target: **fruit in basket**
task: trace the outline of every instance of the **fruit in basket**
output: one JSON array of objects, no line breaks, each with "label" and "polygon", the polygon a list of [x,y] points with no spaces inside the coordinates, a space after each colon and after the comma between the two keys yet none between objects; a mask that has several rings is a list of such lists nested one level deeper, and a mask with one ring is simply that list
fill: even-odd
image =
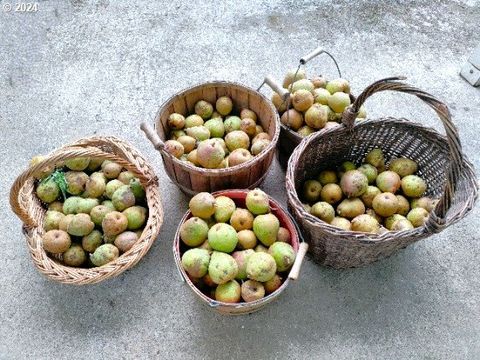
[{"label": "fruit in basket", "polygon": [[122,166],[119,164],[115,162],[107,160],[106,160],[102,163],[101,168],[103,173],[107,179],[112,179],[117,178],[122,170]]},{"label": "fruit in basket", "polygon": [[47,231],[57,229],[59,229],[59,225],[61,221],[65,216],[63,213],[56,211],[52,210],[48,210],[45,215],[44,226],[44,230]]},{"label": "fruit in basket", "polygon": [[93,172],[90,176],[85,185],[85,190],[82,195],[82,197],[86,197],[95,198],[102,196],[104,194],[106,187],[106,177],[104,173],[100,172]]},{"label": "fruit in basket", "polygon": [[[196,144],[196,139],[190,136],[186,135],[184,136],[180,136],[177,141],[183,146],[184,154],[188,154],[189,153],[195,148]],[[223,127],[223,123],[220,121],[222,127]],[[212,132],[209,128],[210,132],[211,134]],[[214,135],[211,136],[215,137]],[[129,182],[125,183],[128,184]]]},{"label": "fruit in basket", "polygon": [[139,206],[133,206],[126,209],[121,213],[126,216],[128,224],[127,227],[128,230],[137,230],[141,228],[145,224],[147,216],[147,210],[145,207]]},{"label": "fruit in basket", "polygon": [[331,225],[347,231],[351,230],[351,223],[348,219],[341,217],[334,217],[330,224]]},{"label": "fruit in basket", "polygon": [[388,192],[385,192],[375,196],[372,203],[373,208],[377,214],[384,217],[388,217],[396,213],[398,209],[398,200],[396,196],[392,193]]},{"label": "fruit in basket", "polygon": [[252,110],[247,108],[243,108],[240,112],[240,117],[242,120],[245,119],[250,119],[256,122],[258,118],[257,119],[257,114]]},{"label": "fruit in basket", "polygon": [[112,236],[117,235],[126,230],[128,226],[128,220],[126,216],[120,212],[116,211],[113,211],[106,214],[102,222],[102,229],[104,234],[108,236]]},{"label": "fruit in basket", "polygon": [[81,213],[90,214],[91,210],[95,207],[99,205],[99,200],[96,198],[84,198],[86,199],[81,199],[78,201],[77,208],[77,213]]},{"label": "fruit in basket", "polygon": [[98,205],[94,207],[93,207],[91,211],[90,212],[90,216],[92,220],[97,226],[101,226],[103,220],[106,214],[107,214],[112,211],[113,211],[110,207],[103,205]]},{"label": "fruit in basket", "polygon": [[59,254],[67,251],[71,244],[71,239],[68,233],[62,230],[50,230],[43,235],[42,240],[42,244],[44,249],[49,252],[55,254]]},{"label": "fruit in basket", "polygon": [[358,198],[351,198],[349,199],[345,199],[338,205],[337,210],[337,214],[342,217],[344,217],[348,219],[352,219],[357,216],[362,214],[365,213],[365,206],[363,202]]},{"label": "fruit in basket", "polygon": [[237,231],[252,229],[253,225],[254,217],[252,213],[249,210],[241,208],[237,208],[232,214],[230,219],[230,223],[233,228]]},{"label": "fruit in basket", "polygon": [[209,139],[211,134],[208,128],[202,125],[203,126],[196,126],[189,128],[186,129],[186,134],[191,137],[195,138],[196,140],[201,142],[201,141]]},{"label": "fruit in basket", "polygon": [[237,245],[238,241],[237,233],[234,228],[230,225],[225,223],[217,223],[210,228],[208,232],[208,242],[212,249],[218,251],[222,252],[229,253],[233,251]]},{"label": "fruit in basket", "polygon": [[365,162],[372,165],[377,168],[379,172],[383,171],[385,166],[385,161],[383,153],[381,149],[377,148],[376,148],[367,153],[367,154],[365,158]]},{"label": "fruit in basket", "polygon": [[225,156],[225,152],[221,144],[217,140],[212,139],[202,141],[198,146],[196,156],[199,164],[206,168],[217,168],[222,162]]},{"label": "fruit in basket", "polygon": [[296,131],[297,130],[303,125],[303,117],[302,113],[294,109],[289,109],[289,110],[283,113],[280,120],[285,125],[291,128]]},{"label": "fruit in basket", "polygon": [[210,137],[215,138],[221,138],[224,136],[225,132],[225,127],[223,122],[221,118],[213,118],[205,122],[204,127],[208,129],[210,134]]},{"label": "fruit in basket", "polygon": [[340,184],[343,193],[349,198],[354,197],[358,197],[365,193],[368,187],[368,179],[363,173],[358,170],[349,170],[341,177]]},{"label": "fruit in basket", "polygon": [[182,265],[185,270],[191,277],[196,278],[201,278],[207,274],[210,261],[210,256],[207,250],[203,249],[195,248],[187,250],[183,255],[181,259]]},{"label": "fruit in basket", "polygon": [[270,209],[269,203],[269,199],[267,194],[258,188],[251,191],[249,191],[246,197],[246,207],[251,213],[255,215],[259,215],[266,214]]},{"label": "fruit in basket", "polygon": [[144,189],[143,186],[138,178],[135,178],[130,181],[130,188],[134,196],[137,203],[141,203],[145,201],[145,198],[146,194]]},{"label": "fruit in basket", "polygon": [[259,154],[265,149],[268,147],[271,142],[271,141],[266,139],[262,139],[253,143],[251,147],[251,153],[254,157],[255,156]]},{"label": "fruit in basket", "polygon": [[128,185],[129,184],[131,180],[135,178],[135,176],[132,172],[128,171],[122,171],[119,175],[117,179],[119,181],[126,185]]},{"label": "fruit in basket", "polygon": [[400,188],[401,184],[401,180],[398,174],[392,171],[385,171],[380,173],[377,177],[376,182],[377,187],[383,192],[385,192],[396,193],[399,188]]},{"label": "fruit in basket", "polygon": [[257,239],[255,233],[251,230],[242,230],[237,233],[238,241],[237,248],[241,250],[254,249],[257,244]]},{"label": "fruit in basket", "polygon": [[134,205],[135,205],[135,196],[130,186],[128,185],[123,185],[115,191],[112,197],[112,202],[115,207],[117,211],[122,211]]},{"label": "fruit in basket", "polygon": [[317,75],[319,76],[313,76],[315,77],[311,78],[311,82],[312,82],[315,88],[315,89],[320,88],[325,88],[325,87],[327,83],[327,79],[322,75]]},{"label": "fruit in basket", "polygon": [[54,201],[48,205],[48,210],[54,211],[63,212],[63,203],[59,201]]},{"label": "fruit in basket", "polygon": [[342,199],[342,191],[340,186],[336,184],[332,183],[330,183],[323,186],[323,187],[320,194],[320,198],[321,200],[330,204],[334,204],[338,202]]},{"label": "fruit in basket", "polygon": [[79,171],[67,171],[65,174],[65,178],[67,185],[67,191],[69,194],[76,195],[80,195],[85,190],[85,186],[87,181],[89,177],[85,172]]},{"label": "fruit in basket", "polygon": [[308,180],[304,183],[303,188],[303,196],[307,201],[311,202],[315,202],[320,196],[322,188],[321,183],[315,180]]},{"label": "fruit in basket", "polygon": [[310,80],[306,79],[301,79],[294,82],[293,82],[289,88],[289,93],[293,94],[300,90],[304,90],[309,92],[311,93],[314,89],[315,88],[313,84]]},{"label": "fruit in basket", "polygon": [[[40,180],[45,178],[51,174],[54,170],[53,166],[49,166],[43,168],[34,174],[35,178]],[[29,166],[32,167],[38,164],[45,159],[45,157],[41,155],[37,155],[32,158],[29,163]]]},{"label": "fruit in basket", "polygon": [[351,230],[355,231],[371,233],[377,233],[379,229],[379,224],[377,220],[373,217],[367,214],[363,214],[355,217],[351,222]]},{"label": "fruit in basket", "polygon": [[194,165],[201,165],[198,162],[197,153],[197,149],[193,149],[187,156],[187,160],[193,164]]},{"label": "fruit in basket", "polygon": [[407,215],[407,219],[411,222],[414,227],[419,227],[424,225],[424,224],[427,220],[429,216],[429,212],[426,210],[422,208],[413,208]]},{"label": "fruit in basket", "polygon": [[419,198],[425,193],[426,189],[426,184],[424,180],[418,176],[414,175],[406,175],[401,181],[401,186],[403,193],[407,196],[415,198]]},{"label": "fruit in basket", "polygon": [[311,214],[328,223],[332,221],[335,216],[335,211],[333,207],[329,203],[325,202],[321,201],[323,202],[318,202],[314,204],[311,208],[310,212]]},{"label": "fruit in basket", "polygon": [[397,221],[393,224],[391,231],[400,231],[413,229],[414,227],[410,221],[405,219],[402,219]]},{"label": "fruit in basket", "polygon": [[384,224],[385,226],[388,230],[392,230],[393,226],[396,221],[403,220],[407,220],[405,216],[399,214],[395,214],[393,215],[388,217],[384,220]]},{"label": "fruit in basket", "polygon": [[280,227],[277,234],[277,238],[276,241],[279,242],[290,243],[291,240],[290,233],[287,228],[281,227]]},{"label": "fruit in basket", "polygon": [[91,221],[90,215],[81,213],[74,215],[67,227],[67,231],[70,235],[77,236],[84,236],[90,234],[96,225]]},{"label": "fruit in basket", "polygon": [[191,199],[189,203],[189,207],[191,211],[193,216],[202,218],[207,219],[211,217],[215,212],[216,200],[210,193],[206,192],[202,192],[197,194]]},{"label": "fruit in basket", "polygon": [[244,132],[240,130],[234,130],[236,131],[229,132],[225,137],[225,143],[229,151],[233,152],[235,150],[240,148],[247,149],[249,148],[250,144],[250,140],[248,135]]},{"label": "fruit in basket", "polygon": [[73,218],[74,214],[67,214],[69,215],[65,215],[65,217],[61,219],[58,226],[60,231],[61,230],[62,230],[66,232],[68,228],[68,226]]},{"label": "fruit in basket", "polygon": [[417,199],[413,199],[410,204],[412,209],[415,208],[419,207],[423,208],[429,212],[433,210],[437,204],[438,200],[434,200],[428,197],[422,197]]},{"label": "fruit in basket", "polygon": [[270,255],[274,258],[277,267],[277,271],[281,272],[286,271],[291,268],[295,260],[296,255],[294,249],[290,244],[283,242],[275,242],[270,246],[268,251]]},{"label": "fruit in basket", "polygon": [[228,135],[229,132],[241,130],[240,129],[241,127],[241,118],[237,116],[230,116],[225,119],[224,124],[225,130]]},{"label": "fruit in basket", "polygon": [[256,133],[256,124],[254,120],[250,118],[243,118],[241,121],[240,130],[247,134],[250,137],[254,137]]},{"label": "fruit in basket", "polygon": [[170,140],[166,141],[164,146],[164,150],[173,156],[177,158],[180,158],[184,153],[184,148],[182,144],[178,141],[176,140]]},{"label": "fruit in basket", "polygon": [[182,115],[177,113],[173,113],[169,115],[167,122],[168,126],[172,129],[174,129],[179,130],[184,128],[185,124],[185,117]]},{"label": "fruit in basket", "polygon": [[241,297],[245,302],[249,302],[254,301],[261,299],[265,296],[265,289],[262,283],[259,282],[254,280],[246,280],[241,286]]},{"label": "fruit in basket", "polygon": [[319,104],[314,104],[309,107],[304,116],[305,123],[310,127],[314,129],[320,129],[324,127],[328,120],[328,116],[329,110],[328,106]]},{"label": "fruit in basket", "polygon": [[204,125],[204,121],[202,117],[197,114],[193,114],[188,116],[185,119],[185,124],[184,129],[188,130],[187,129],[195,127],[199,127],[203,125]]},{"label": "fruit in basket", "polygon": [[36,192],[37,195],[39,199],[45,203],[50,203],[56,200],[60,195],[60,189],[56,182],[53,179],[49,178],[45,178],[45,179],[41,181],[37,187]]},{"label": "fruit in basket", "polygon": [[170,140],[176,140],[181,136],[185,136],[186,134],[186,132],[182,130],[172,130],[170,133]]},{"label": "fruit in basket", "polygon": [[259,252],[268,253],[268,248],[267,248],[263,245],[262,244],[258,244],[255,248],[255,252]]},{"label": "fruit in basket", "polygon": [[248,150],[244,149],[235,149],[228,157],[228,166],[231,167],[242,164],[243,163],[248,161],[254,157],[252,155]]},{"label": "fruit in basket", "polygon": [[247,277],[250,279],[262,282],[268,281],[274,277],[277,270],[277,266],[274,258],[270,254],[263,252],[256,252],[250,256],[247,262],[247,269],[246,267]]},{"label": "fruit in basket", "polygon": [[208,233],[209,229],[207,223],[203,220],[197,217],[192,217],[183,223],[180,229],[180,237],[183,242],[187,245],[192,247],[201,245],[207,238]]},{"label": "fruit in basket", "polygon": [[348,81],[344,79],[340,78],[329,81],[326,85],[326,89],[332,94],[336,93],[341,92],[348,94],[350,93],[350,86]]},{"label": "fruit in basket", "polygon": [[375,186],[373,186],[369,185],[366,190],[365,193],[362,194],[361,199],[367,207],[371,208],[372,206],[373,199],[374,199],[376,195],[381,194],[381,191]]},{"label": "fruit in basket", "polygon": [[241,298],[241,288],[239,283],[235,280],[231,280],[227,282],[218,286],[215,291],[215,300],[222,302],[231,303],[238,303]]},{"label": "fruit in basket", "polygon": [[328,98],[328,106],[336,113],[343,113],[343,112],[347,106],[348,107],[351,103],[351,101],[349,95],[345,93],[341,92],[337,92],[333,94]]},{"label": "fruit in basket", "polygon": [[262,140],[266,140],[271,141],[271,138],[268,133],[263,132],[259,132],[252,140],[252,144],[254,144],[258,141]]},{"label": "fruit in basket", "polygon": [[232,99],[226,96],[221,96],[223,97],[219,97],[216,101],[216,107],[215,105],[216,110],[220,115],[225,116],[230,114],[233,108],[233,104]]},{"label": "fruit in basket", "polygon": [[88,166],[90,161],[90,159],[86,157],[76,157],[78,158],[73,158],[65,160],[65,166],[67,167],[71,170],[77,171],[81,171],[85,170]]},{"label": "fruit in basket", "polygon": [[83,248],[78,244],[72,244],[70,248],[66,251],[63,254],[62,258],[64,263],[69,266],[81,266],[86,261],[87,257],[85,252]]},{"label": "fruit in basket", "polygon": [[125,185],[122,181],[120,181],[117,179],[113,179],[107,182],[105,188],[105,194],[107,198],[111,199],[115,191],[122,186]]},{"label": "fruit in basket", "polygon": [[211,256],[210,261],[208,268],[208,273],[214,283],[218,284],[222,284],[226,283],[231,280],[235,279],[238,271],[238,266],[234,258],[230,255],[223,252],[214,251]]},{"label": "fruit in basket", "polygon": [[267,295],[272,293],[276,291],[277,289],[281,287],[282,283],[282,278],[277,274],[275,274],[273,278],[263,283],[264,288]]},{"label": "fruit in basket", "polygon": [[321,171],[318,177],[318,181],[322,184],[320,185],[325,185],[331,183],[337,183],[338,180],[335,172],[330,170],[323,170],[325,171]]},{"label": "fruit in basket", "polygon": [[302,112],[306,111],[313,105],[314,101],[313,95],[312,95],[311,91],[302,89],[299,89],[293,93],[292,100],[292,104],[295,110]]},{"label": "fruit in basket", "polygon": [[102,266],[107,264],[112,261],[113,261],[119,257],[119,251],[117,247],[111,244],[103,244],[96,249],[94,253],[90,255],[90,261],[96,266]]},{"label": "fruit in basket", "polygon": [[236,277],[237,280],[244,280],[247,278],[246,269],[247,262],[250,256],[255,253],[255,251],[251,249],[247,249],[249,250],[237,251],[233,252],[232,255],[236,262],[238,267],[238,271]]},{"label": "fruit in basket", "polygon": [[263,245],[268,246],[272,245],[276,240],[280,223],[277,217],[270,213],[269,214],[259,215],[253,220],[253,230],[257,238]]},{"label": "fruit in basket", "polygon": [[204,100],[199,100],[195,105],[195,113],[200,116],[203,120],[209,119],[211,116],[213,112],[213,105],[208,102]]},{"label": "fruit in basket", "polygon": [[408,199],[405,197],[401,195],[396,195],[398,201],[398,205],[397,212],[398,214],[406,216],[408,213],[410,209],[410,205]]},{"label": "fruit in basket", "polygon": [[215,198],[214,215],[216,221],[221,223],[225,223],[229,221],[232,215],[236,208],[234,201],[228,197],[224,196],[220,196]]},{"label": "fruit in basket", "polygon": [[272,95],[271,100],[275,107],[279,113],[282,113],[287,110],[287,101],[283,99],[282,98],[278,93],[274,92]]},{"label": "fruit in basket", "polygon": [[369,164],[362,164],[357,170],[361,172],[366,176],[368,180],[368,184],[372,184],[375,183],[376,178],[378,174],[378,172],[376,168],[373,165]]},{"label": "fruit in basket", "polygon": [[315,129],[314,129],[307,125],[305,125],[301,127],[297,130],[298,135],[299,135],[302,137],[306,137],[310,135],[315,132]]},{"label": "fruit in basket", "polygon": [[328,105],[328,101],[331,96],[330,92],[324,88],[315,88],[313,92],[314,98],[314,102],[320,104],[324,105]]},{"label": "fruit in basket", "polygon": [[297,81],[302,79],[306,79],[306,74],[304,69],[299,69],[295,68],[288,71],[285,76],[283,82],[283,86],[284,88],[288,88],[291,84]]},{"label": "fruit in basket", "polygon": [[103,238],[102,233],[98,230],[93,230],[91,233],[83,237],[82,238],[82,246],[84,250],[90,253],[93,253],[99,246],[103,244]]},{"label": "fruit in basket", "polygon": [[389,166],[389,170],[396,172],[399,176],[403,178],[403,177],[414,174],[418,169],[418,166],[416,162],[412,160],[405,158],[399,158],[392,160]]}]

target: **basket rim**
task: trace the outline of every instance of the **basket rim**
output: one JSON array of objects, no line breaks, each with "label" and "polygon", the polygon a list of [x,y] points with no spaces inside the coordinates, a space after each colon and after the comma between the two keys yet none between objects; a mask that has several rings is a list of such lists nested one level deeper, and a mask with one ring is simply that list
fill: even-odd
[{"label": "basket rim", "polygon": [[280,135],[280,120],[278,112],[271,101],[262,93],[244,84],[234,81],[214,80],[212,81],[204,82],[185,88],[171,96],[161,104],[155,116],[154,121],[155,126],[159,122],[161,114],[177,97],[182,96],[194,91],[202,89],[206,87],[212,87],[223,86],[221,87],[235,86],[245,91],[249,91],[260,97],[269,108],[274,116],[275,127],[275,131],[270,144],[257,155],[253,156],[250,160],[236,166],[218,169],[208,169],[190,164],[172,156],[164,150],[160,150],[163,156],[167,156],[175,163],[187,171],[195,171],[200,174],[211,176],[219,176],[232,175],[239,171],[250,167],[264,159],[270,152],[275,149],[277,143]]},{"label": "basket rim", "polygon": [[[139,179],[146,192],[146,203],[148,210],[148,216],[141,235],[133,246],[127,251],[123,253],[116,259],[102,266],[89,268],[66,266],[46,252],[41,243],[44,221],[44,215],[48,211],[40,201],[39,208],[41,212],[40,218],[36,226],[28,226],[24,223],[22,227],[30,254],[36,268],[49,279],[71,285],[84,285],[97,283],[120,274],[138,263],[149,250],[157,238],[163,223],[163,209],[158,181],[151,165],[139,151],[129,143],[119,138],[112,136],[94,136],[81,138],[72,143],[56,148],[45,156],[45,160],[69,150],[88,151],[89,148],[99,149],[103,146],[113,146],[117,145],[132,156],[141,160],[146,171],[142,171],[141,166],[112,150],[108,153],[121,159],[136,168],[138,172],[144,175],[145,179]],[[35,194],[35,179],[31,177],[21,186],[20,191],[29,190],[28,195],[39,201]],[[147,236],[146,230],[154,223],[152,235]],[[87,143],[101,141],[106,143],[94,146]],[[42,266],[36,261],[39,256],[41,261],[45,261],[47,266]],[[68,271],[69,276],[64,279],[60,277]],[[76,155],[66,155],[64,159],[72,158]],[[56,269],[61,274],[51,273]],[[133,259],[126,262],[127,257]]]},{"label": "basket rim", "polygon": [[[294,177],[297,164],[291,159],[299,157],[312,142],[321,138],[331,133],[346,129],[345,125],[339,124],[342,127],[334,127],[316,132],[304,138],[300,144],[294,150],[288,162],[288,166],[286,174],[286,184],[288,201],[297,215],[301,216],[303,220],[310,226],[318,228],[332,236],[343,236],[346,241],[356,242],[364,244],[374,244],[391,241],[402,236],[421,236],[429,233],[426,223],[420,227],[412,229],[399,231],[387,231],[381,234],[377,234],[343,230],[337,227],[331,225],[315,217],[309,213],[302,206],[298,206],[294,202],[302,203],[296,190]],[[404,118],[397,118],[389,116],[359,121],[355,121],[353,129],[364,127],[373,126],[387,122],[409,126],[428,132],[433,136],[447,144],[447,137],[436,130],[423,124]],[[473,165],[462,150],[463,160],[462,167],[473,176],[475,176]],[[475,181],[477,185],[472,197],[473,202],[478,198],[478,185]],[[471,206],[467,211],[471,211]]]},{"label": "basket rim", "polygon": [[[180,246],[181,241],[180,236],[180,226],[192,215],[190,210],[187,210],[178,225],[174,236],[173,249],[172,247],[176,267],[182,278],[189,286],[192,291],[206,304],[213,308],[221,307],[231,309],[246,309],[265,305],[280,295],[286,288],[290,280],[287,275],[281,286],[276,290],[270,294],[258,300],[250,302],[228,303],[215,300],[209,297],[199,290],[197,286],[191,281],[188,275],[181,265]],[[299,236],[293,222],[287,214],[283,214],[290,227],[294,231],[291,235],[291,244],[295,251],[298,252],[300,241]],[[249,190],[243,189],[229,189],[225,190],[222,190],[212,193],[213,197],[224,196],[230,197],[227,195],[234,193],[241,194],[246,197]],[[283,213],[285,212],[279,203],[269,195],[270,206],[274,205],[275,211]]]}]

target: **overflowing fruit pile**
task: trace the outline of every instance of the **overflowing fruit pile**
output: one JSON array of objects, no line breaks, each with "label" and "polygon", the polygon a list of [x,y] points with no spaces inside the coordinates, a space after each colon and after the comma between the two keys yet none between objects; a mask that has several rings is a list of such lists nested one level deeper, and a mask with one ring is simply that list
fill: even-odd
[{"label": "overflowing fruit pile", "polygon": [[[67,160],[56,169],[39,174],[41,179],[36,188],[37,197],[48,206],[44,222],[43,249],[52,254],[60,254],[64,265],[76,267],[94,267],[104,265],[114,260],[133,246],[141,236],[148,214],[144,189],[139,180],[129,171],[123,169],[121,165],[111,161],[92,158],[76,158]],[[34,158],[33,163],[38,162],[39,158]]]},{"label": "overflowing fruit pile", "polygon": [[[281,122],[295,131],[301,136],[305,137],[320,129],[333,127],[338,125],[341,120],[345,108],[351,104],[350,93],[350,86],[347,80],[340,78],[329,81],[323,76],[316,76],[309,80],[304,70],[293,69],[288,72],[285,77],[282,86],[290,91],[290,100],[284,101],[278,93],[274,92],[272,96],[272,101],[281,116]],[[366,112],[363,105],[357,117],[362,118],[366,118]]]},{"label": "overflowing fruit pile", "polygon": [[406,158],[399,158],[392,160],[386,170],[384,155],[381,150],[377,148],[368,153],[363,164],[357,168],[351,161],[343,162],[338,170],[322,170],[316,179],[307,180],[303,185],[303,200],[307,203],[303,205],[308,212],[329,224],[345,230],[373,233],[381,233],[387,229],[393,231],[400,231],[422,226],[435,206],[438,200],[423,196],[427,188],[426,182],[420,177],[414,174],[418,171],[418,163]]},{"label": "overflowing fruit pile", "polygon": [[241,110],[239,114],[233,115],[234,104],[230,97],[222,96],[217,99],[215,105],[215,112],[213,105],[202,99],[195,104],[195,113],[185,117],[181,114],[175,113],[171,114],[168,119],[168,125],[170,129],[170,140],[166,141],[164,149],[175,157],[197,166],[210,169],[232,167],[243,163],[262,152],[271,143],[271,138],[257,122],[257,114],[252,110],[245,108]]},{"label": "overflowing fruit pile", "polygon": [[297,255],[290,244],[291,238],[289,231],[281,225],[279,220],[270,210],[268,195],[258,189],[247,192],[245,203],[247,209],[238,207],[231,198],[224,196],[213,197],[210,193],[199,193],[190,200],[189,207],[193,216],[182,224],[180,230],[180,238],[189,249],[184,252],[181,259],[182,265],[194,284],[214,300],[228,303],[249,302],[260,299],[276,290],[281,286],[284,273],[290,269]]}]

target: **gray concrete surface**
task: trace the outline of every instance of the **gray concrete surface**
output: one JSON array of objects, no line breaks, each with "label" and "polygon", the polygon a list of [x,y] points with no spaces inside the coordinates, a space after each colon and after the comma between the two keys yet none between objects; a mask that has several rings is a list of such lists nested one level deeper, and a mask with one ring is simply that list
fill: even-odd
[{"label": "gray concrete surface", "polygon": [[[375,79],[396,74],[406,74],[412,84],[432,92],[449,104],[463,141],[464,150],[480,170],[480,89],[472,88],[456,74],[479,40],[480,1],[315,1],[269,0],[256,3],[237,0],[214,5],[204,1],[71,1],[40,1],[38,13],[0,12],[0,93],[1,184],[0,349],[0,358],[92,358],[275,359],[478,359],[480,355],[480,320],[479,207],[465,220],[439,234],[369,267],[342,271],[322,268],[307,260],[298,281],[292,284],[277,302],[255,314],[235,318],[217,315],[196,301],[190,289],[178,279],[171,252],[172,236],[189,200],[164,175],[162,162],[137,127],[141,120],[151,121],[160,104],[175,92],[193,84],[212,79],[238,80],[255,87],[268,72],[279,79],[286,69],[296,65],[299,57],[321,44],[335,55],[356,93]],[[95,134],[115,134],[135,144],[154,165],[160,177],[166,219],[159,238],[147,256],[133,269],[115,279],[92,287],[69,287],[46,280],[32,266],[20,228],[21,224],[8,208],[9,186],[31,158],[77,138]],[[419,102],[405,95],[381,94],[367,103],[370,115],[404,116],[439,128],[434,114]],[[275,162],[262,188],[285,203],[283,172]],[[334,75],[334,68],[325,57],[309,64],[310,71]]]}]

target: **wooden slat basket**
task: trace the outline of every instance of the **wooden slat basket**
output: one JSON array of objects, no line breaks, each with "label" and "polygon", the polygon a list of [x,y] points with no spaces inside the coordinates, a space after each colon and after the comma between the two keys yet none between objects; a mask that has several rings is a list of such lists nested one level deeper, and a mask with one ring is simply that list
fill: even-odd
[{"label": "wooden slat basket", "polygon": [[[152,168],[140,153],[128,143],[118,138],[112,137],[92,137],[83,139],[58,149],[46,156],[44,160],[20,174],[12,186],[10,193],[10,204],[13,211],[23,222],[23,232],[26,237],[28,249],[34,264],[38,270],[49,279],[67,284],[82,285],[97,283],[118,275],[137,264],[148,251],[157,237],[163,222],[163,212],[157,178]],[[44,221],[46,209],[42,205],[35,193],[35,174],[46,168],[53,168],[65,160],[78,157],[89,157],[110,160],[118,163],[131,172],[139,179],[145,190],[149,215],[145,227],[141,236],[132,248],[113,261],[103,266],[90,268],[71,267],[63,265],[57,258],[46,253],[42,245],[42,237],[44,233]]]},{"label": "wooden slat basket", "polygon": [[[265,178],[275,154],[275,148],[279,135],[279,120],[277,111],[271,102],[263,95],[253,89],[238,83],[223,81],[214,81],[195,86],[182,91],[169,99],[160,107],[155,119],[155,133],[145,122],[141,126],[142,130],[146,133],[147,137],[161,153],[166,171],[171,180],[184,192],[191,195],[201,192],[210,192],[232,188],[247,188],[252,189],[259,186]],[[214,104],[216,99],[222,96],[228,96],[233,100],[235,112],[243,108],[249,108],[257,114],[259,123],[270,136],[272,141],[262,152],[246,162],[236,166],[219,169],[207,169],[195,166],[172,156],[163,149],[164,143],[168,138],[169,132],[167,121],[170,114],[175,112],[186,116],[194,112],[194,107],[197,101],[204,100]]]},{"label": "wooden slat basket", "polygon": [[[289,208],[298,222],[305,238],[310,245],[309,249],[314,260],[319,263],[337,268],[358,267],[388,256],[412,243],[437,233],[461,219],[472,209],[477,198],[478,185],[473,166],[462,152],[460,140],[447,106],[430,94],[398,81],[404,78],[390,78],[378,81],[367,87],[350,107],[344,112],[342,121],[344,126],[329,129],[309,136],[296,148],[289,162],[286,179],[286,184]],[[395,231],[388,231],[382,234],[371,234],[342,230],[318,219],[305,210],[299,197],[303,182],[323,170],[333,168],[348,160],[360,164],[367,153],[375,148],[381,148],[386,158],[386,163],[398,157],[406,157],[417,162],[419,169],[418,173],[428,184],[426,195],[440,200],[423,226],[411,230]],[[354,124],[359,109],[366,99],[376,93],[388,90],[397,91],[417,96],[436,112],[441,120],[446,132],[446,137],[432,129],[405,119],[397,119],[389,117]]]}]

